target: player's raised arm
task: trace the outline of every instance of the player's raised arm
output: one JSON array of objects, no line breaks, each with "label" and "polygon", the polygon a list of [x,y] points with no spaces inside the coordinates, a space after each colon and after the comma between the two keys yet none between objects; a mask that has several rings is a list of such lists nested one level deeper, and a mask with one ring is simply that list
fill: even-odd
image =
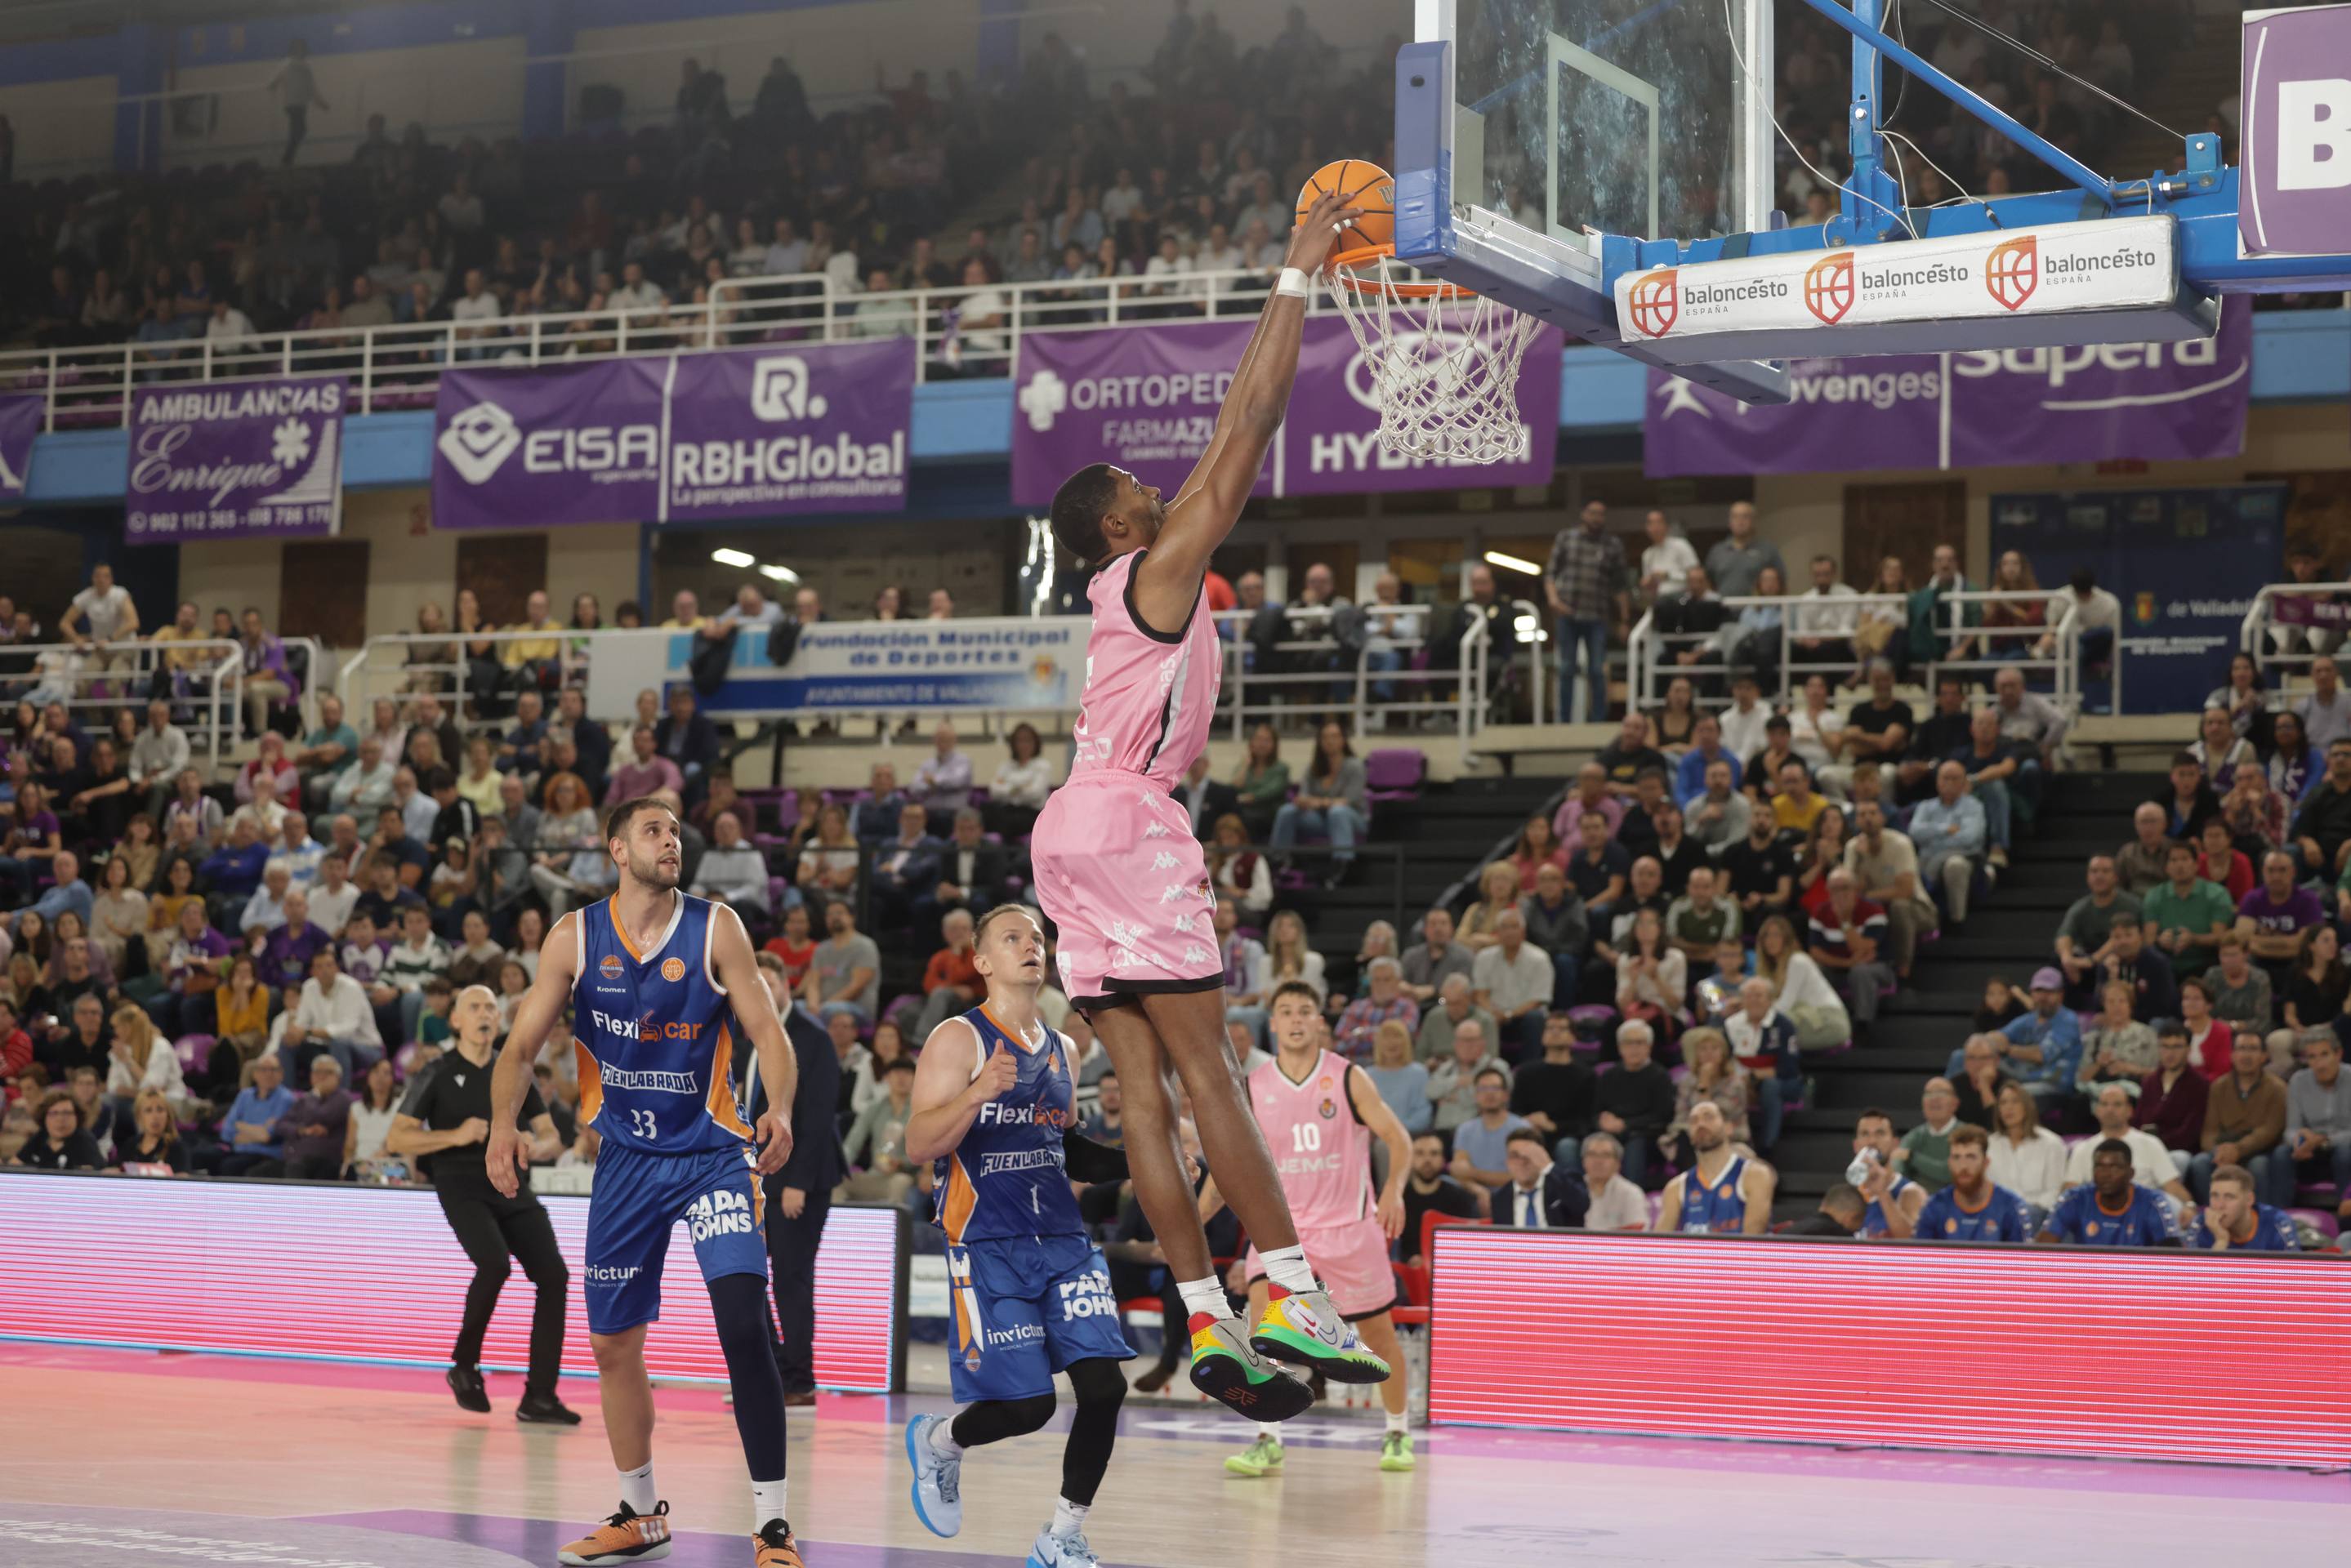
[{"label": "player's raised arm", "polygon": [[538,974],[518,1007],[507,1040],[494,1066],[491,1085],[491,1122],[485,1154],[488,1177],[503,1196],[512,1197],[519,1189],[531,1153],[517,1126],[517,1115],[535,1064],[550,1032],[559,1021],[577,977],[577,959],[581,950],[580,916],[576,910],[559,920],[543,940]]},{"label": "player's raised arm", "polygon": [[778,1017],[747,931],[738,917],[728,906],[713,904],[709,932],[713,966],[730,1000],[736,1020],[756,1053],[766,1104],[757,1129],[759,1153],[756,1168],[763,1177],[782,1168],[793,1147],[791,1119],[797,1087],[798,1061]]},{"label": "player's raised arm", "polygon": [[935,1160],[955,1150],[971,1127],[982,1106],[1004,1094],[1017,1078],[1019,1064],[1008,1049],[1001,1045],[983,1063],[979,1058],[980,1043],[975,1028],[966,1020],[951,1017],[931,1032],[916,1059],[916,1070],[903,1140],[907,1159],[916,1162]]},{"label": "player's raised arm", "polygon": [[1209,447],[1170,505],[1148,556],[1136,572],[1135,604],[1151,626],[1181,626],[1189,615],[1210,556],[1236,524],[1285,414],[1297,370],[1307,292],[1329,256],[1341,230],[1361,213],[1343,193],[1321,194],[1291,233],[1280,281],[1263,310],[1225,401]]}]

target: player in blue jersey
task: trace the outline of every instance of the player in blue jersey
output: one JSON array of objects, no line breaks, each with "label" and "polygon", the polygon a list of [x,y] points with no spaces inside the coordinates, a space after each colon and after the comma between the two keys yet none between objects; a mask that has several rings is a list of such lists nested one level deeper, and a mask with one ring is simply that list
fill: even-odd
[{"label": "player in blue jersey", "polygon": [[[619,1474],[621,1508],[600,1528],[561,1551],[559,1562],[580,1568],[652,1561],[669,1555],[672,1530],[652,1469],[653,1400],[643,1352],[646,1325],[659,1316],[661,1276],[674,1229],[686,1223],[709,1294],[753,1486],[755,1568],[803,1568],[786,1515],[786,1405],[772,1342],[758,1176],[780,1168],[790,1151],[795,1065],[740,919],[728,908],[680,892],[679,823],[664,802],[646,796],[616,805],[606,817],[606,844],[620,876],[612,896],[564,916],[544,940],[537,978],[521,1004],[495,1074],[486,1166],[499,1191],[514,1194],[526,1173],[514,1113],[543,1047],[569,1005],[579,1069],[580,1121],[601,1135],[583,1263],[584,1289],[607,1437]],[[733,1078],[737,1029],[754,1047],[768,1107],[755,1129],[744,1121]]]},{"label": "player in blue jersey", "polygon": [[1694,1168],[1678,1175],[1666,1186],[1655,1230],[1661,1232],[1680,1231],[1755,1235],[1768,1231],[1776,1179],[1771,1168],[1759,1159],[1735,1153],[1721,1109],[1708,1099],[1695,1103],[1687,1119],[1687,1137],[1698,1158]]},{"label": "player in blue jersey", "polygon": [[2187,1245],[2196,1250],[2267,1251],[2300,1251],[2299,1238],[2292,1217],[2277,1208],[2256,1202],[2253,1178],[2242,1166],[2228,1165],[2217,1168],[2210,1177],[2209,1205]]},{"label": "player in blue jersey", "polygon": [[1893,1169],[1894,1157],[1898,1147],[1891,1116],[1882,1109],[1865,1109],[1856,1119],[1854,1139],[1855,1163],[1848,1167],[1848,1178],[1868,1201],[1859,1234],[1865,1237],[1906,1239],[1915,1235],[1917,1219],[1928,1196],[1924,1187]]},{"label": "player in blue jersey", "polygon": [[2179,1242],[2169,1199],[2160,1191],[2138,1185],[2134,1179],[2134,1158],[2130,1146],[2120,1138],[2106,1137],[2095,1147],[2091,1183],[2064,1191],[2036,1240],[2044,1244],[2075,1243],[2100,1246],[2178,1246]]},{"label": "player in blue jersey", "polygon": [[954,1324],[949,1366],[953,1396],[964,1407],[952,1418],[917,1415],[904,1429],[917,1518],[936,1535],[952,1538],[961,1526],[960,1464],[968,1449],[1038,1431],[1055,1412],[1054,1374],[1067,1374],[1077,1400],[1064,1452],[1061,1495],[1027,1559],[1029,1568],[1099,1568],[1082,1529],[1106,1469],[1127,1385],[1119,1363],[1131,1358],[1103,1259],[1088,1236],[1071,1182],[1125,1179],[1125,1156],[1074,1133],[1075,1059],[1069,1041],[1038,1019],[1037,997],[1047,978],[1045,937],[1032,910],[1010,904],[988,911],[977,925],[972,961],[987,987],[982,1004],[935,1027],[921,1049],[904,1138],[908,1159],[935,1161],[937,1220],[947,1236]]},{"label": "player in blue jersey", "polygon": [[1964,1122],[1951,1132],[1949,1164],[1952,1182],[1929,1198],[1918,1214],[1915,1234],[1920,1240],[2027,1242],[2031,1238],[2028,1213],[2023,1200],[2013,1191],[1992,1183],[1988,1177],[1989,1142],[1985,1129]]}]

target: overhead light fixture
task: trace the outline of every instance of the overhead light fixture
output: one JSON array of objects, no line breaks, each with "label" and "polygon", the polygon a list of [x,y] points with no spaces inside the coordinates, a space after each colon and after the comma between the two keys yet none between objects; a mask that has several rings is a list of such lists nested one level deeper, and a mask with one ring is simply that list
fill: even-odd
[{"label": "overhead light fixture", "polygon": [[1529,576],[1539,577],[1542,576],[1542,568],[1535,563],[1496,550],[1487,550],[1482,557],[1488,564]]},{"label": "overhead light fixture", "polygon": [[748,553],[732,548],[721,547],[712,551],[710,559],[722,565],[737,567],[747,567],[754,565],[756,558]]},{"label": "overhead light fixture", "polygon": [[794,570],[787,566],[773,565],[762,565],[758,568],[762,575],[773,581],[796,584],[801,581],[799,575]]}]

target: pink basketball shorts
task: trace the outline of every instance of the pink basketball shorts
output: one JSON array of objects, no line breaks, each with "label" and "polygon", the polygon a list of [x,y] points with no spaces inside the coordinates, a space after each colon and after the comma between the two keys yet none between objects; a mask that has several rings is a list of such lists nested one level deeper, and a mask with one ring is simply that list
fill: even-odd
[{"label": "pink basketball shorts", "polygon": [[1121,1004],[1141,995],[1221,989],[1222,969],[1213,927],[1214,896],[1202,852],[1183,809],[1138,774],[1102,770],[1078,774],[1051,795],[1037,821],[1030,845],[1039,903],[1057,929],[1057,955],[1062,988],[1073,1004],[1086,1011]]},{"label": "pink basketball shorts", "polygon": [[[1333,1229],[1310,1230],[1301,1226],[1298,1231],[1307,1262],[1344,1318],[1354,1322],[1389,1311],[1396,1303],[1396,1291],[1387,1241],[1376,1220],[1366,1218]],[[1266,1268],[1256,1246],[1249,1246],[1244,1261],[1244,1278],[1251,1283],[1266,1276]]]}]

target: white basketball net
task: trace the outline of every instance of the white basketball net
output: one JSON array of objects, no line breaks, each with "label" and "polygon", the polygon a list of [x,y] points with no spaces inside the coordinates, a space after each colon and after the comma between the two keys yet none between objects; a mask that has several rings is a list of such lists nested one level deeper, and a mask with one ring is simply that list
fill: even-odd
[{"label": "white basketball net", "polygon": [[1396,264],[1384,257],[1364,265],[1341,268],[1355,284],[1331,286],[1371,374],[1380,418],[1377,437],[1384,448],[1413,457],[1470,465],[1524,460],[1531,438],[1514,400],[1524,350],[1540,324],[1537,318],[1467,290],[1421,296],[1400,292]]}]

